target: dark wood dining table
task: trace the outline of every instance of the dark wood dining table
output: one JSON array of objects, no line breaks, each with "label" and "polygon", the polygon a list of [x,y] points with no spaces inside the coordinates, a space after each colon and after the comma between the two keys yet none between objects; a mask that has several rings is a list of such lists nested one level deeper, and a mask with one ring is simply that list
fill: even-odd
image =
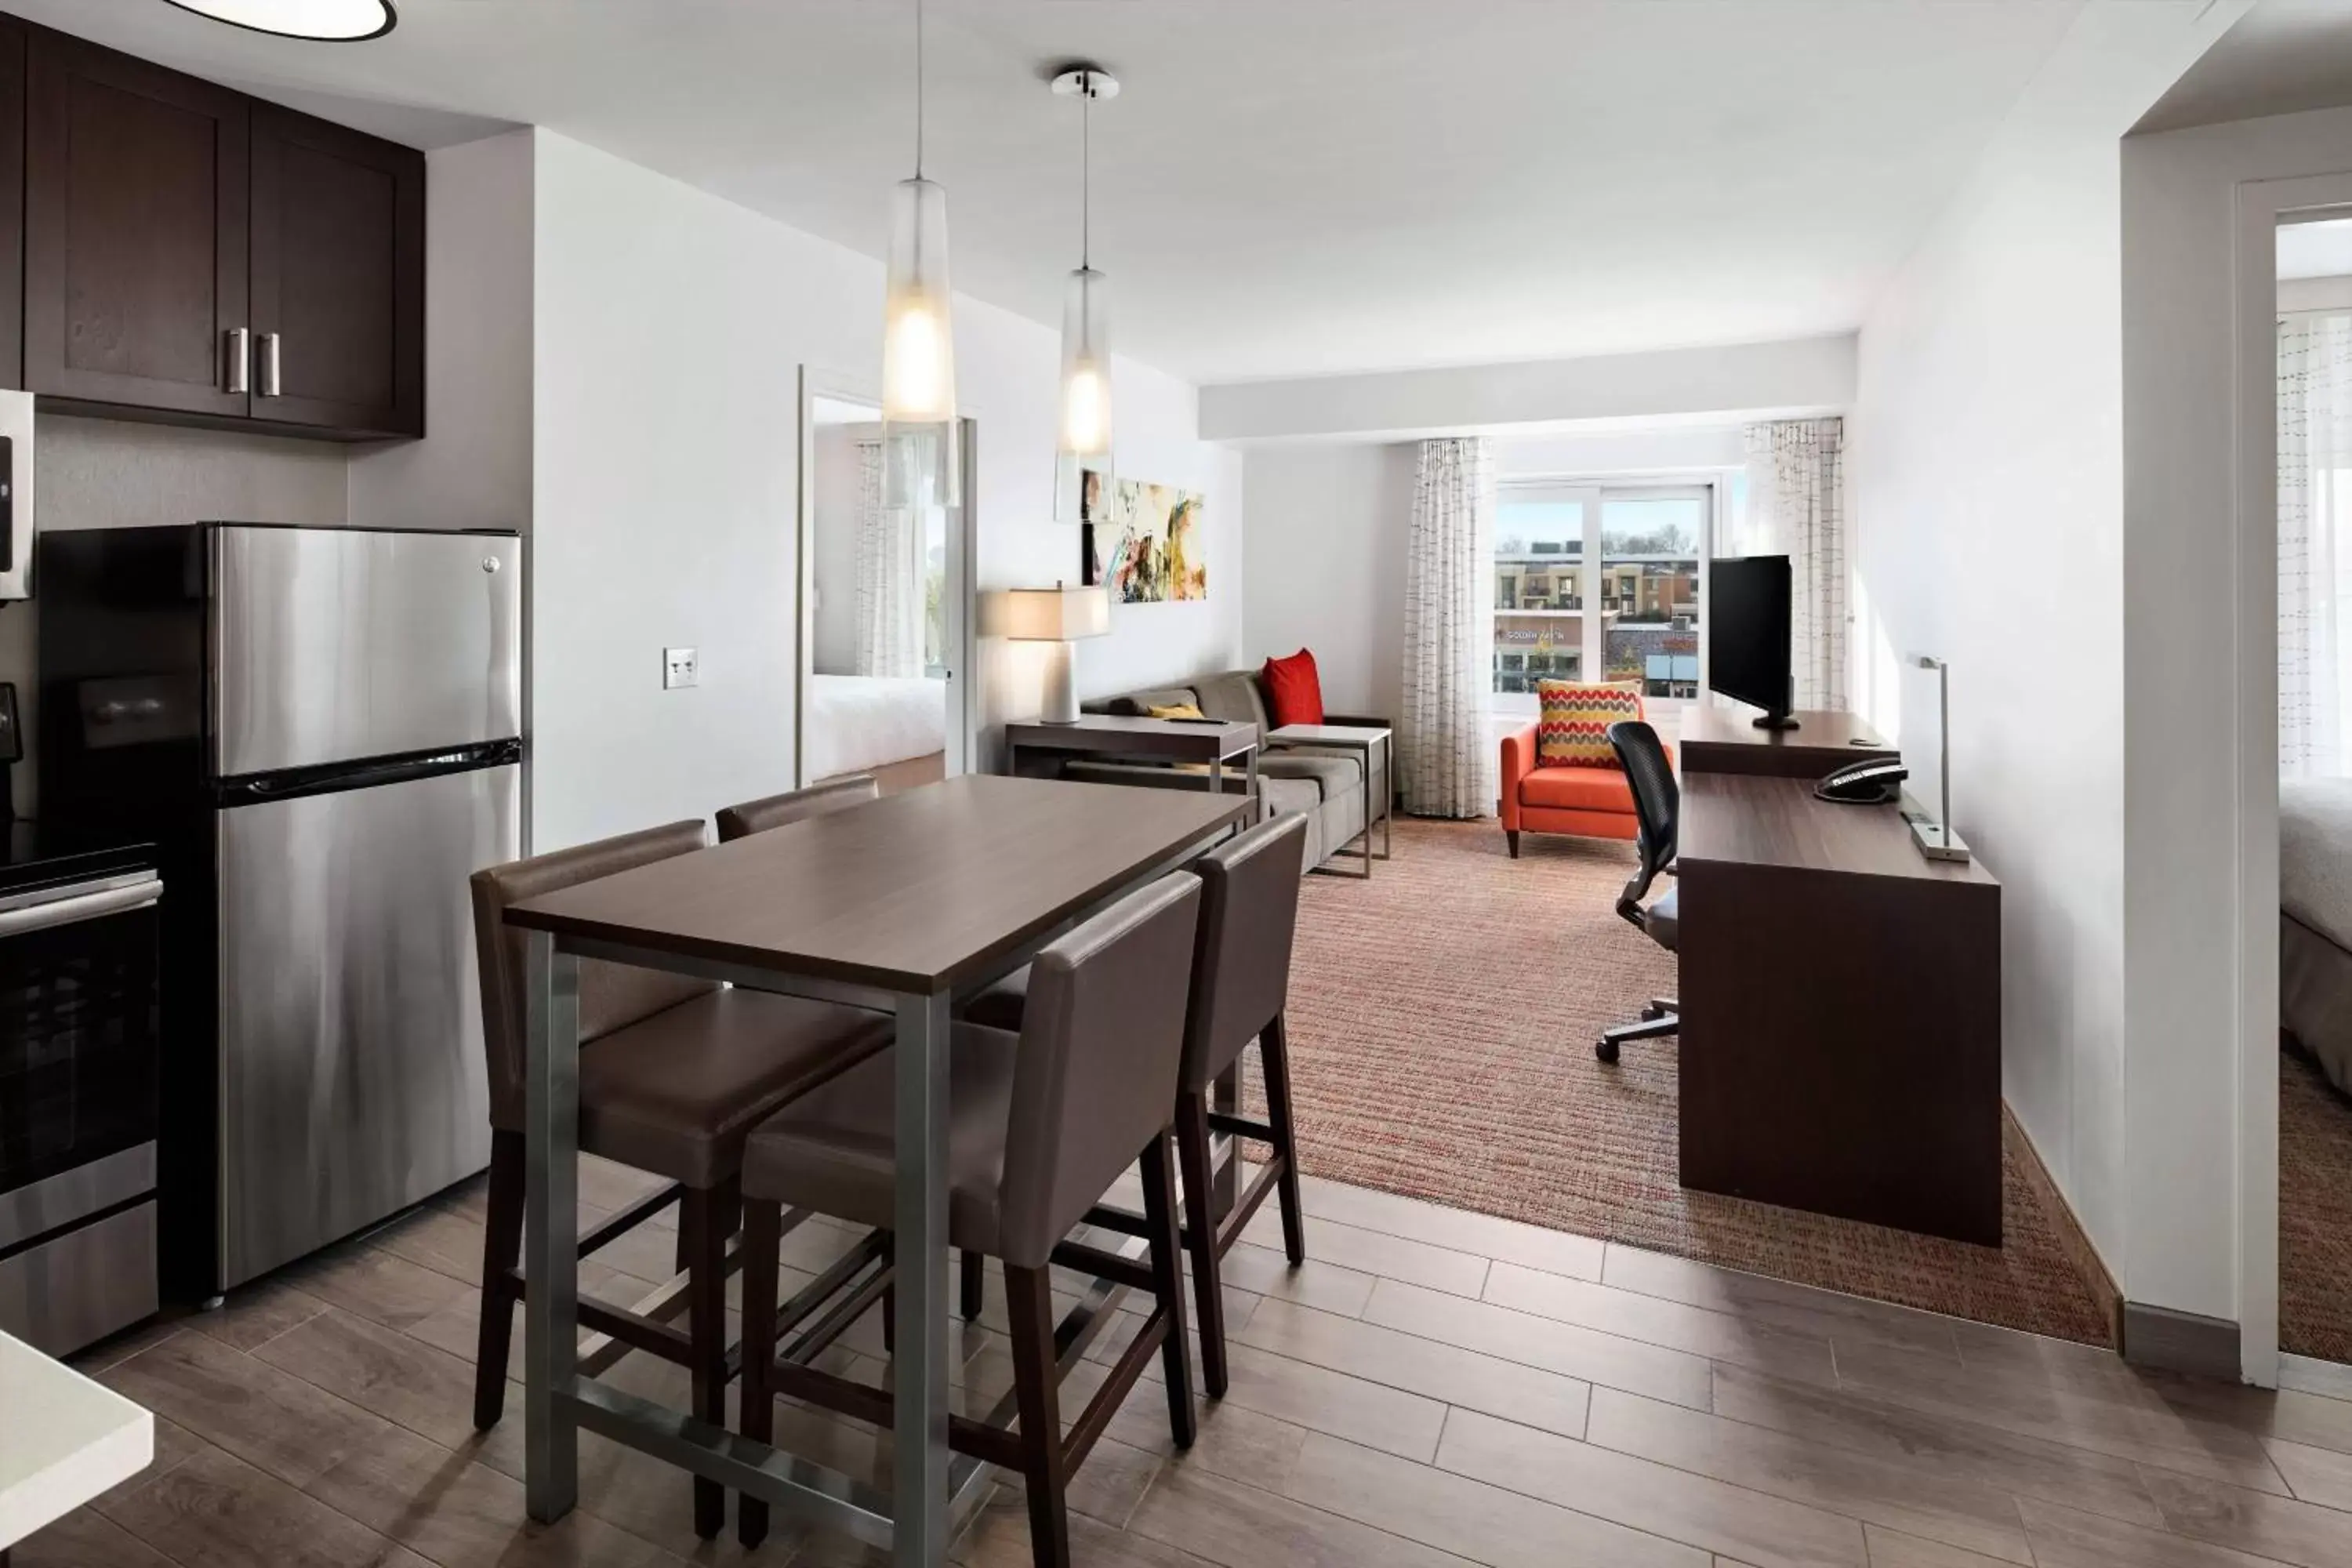
[{"label": "dark wood dining table", "polygon": [[[577,1431],[586,1428],[891,1551],[900,1568],[934,1568],[945,1559],[953,1499],[976,1497],[982,1469],[955,1465],[946,1445],[949,1410],[946,1167],[949,1037],[954,1005],[1028,962],[1041,948],[1120,894],[1177,866],[1242,824],[1255,804],[1243,796],[967,774],[516,904],[506,919],[529,932],[525,1392],[527,1505],[535,1521],[559,1520],[577,1501]],[[885,1010],[896,1017],[894,1466],[890,1494],[784,1451],[751,1442],[580,1373],[577,1341],[578,963],[583,959],[609,960]]]}]

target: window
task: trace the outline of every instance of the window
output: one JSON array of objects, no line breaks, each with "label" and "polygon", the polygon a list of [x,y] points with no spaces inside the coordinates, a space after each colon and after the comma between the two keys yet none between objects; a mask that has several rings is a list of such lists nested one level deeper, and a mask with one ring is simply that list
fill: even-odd
[{"label": "window", "polygon": [[1695,700],[1701,684],[1701,593],[1717,498],[1714,482],[1657,484],[1505,480],[1496,498],[1494,690],[1517,700],[1497,705],[1507,710],[1532,709],[1537,683],[1545,679],[1592,679],[1638,683],[1649,700]]}]

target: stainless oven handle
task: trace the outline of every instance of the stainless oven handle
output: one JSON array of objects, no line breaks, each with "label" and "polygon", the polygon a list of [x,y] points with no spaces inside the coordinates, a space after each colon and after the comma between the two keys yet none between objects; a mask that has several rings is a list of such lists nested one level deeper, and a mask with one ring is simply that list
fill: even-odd
[{"label": "stainless oven handle", "polygon": [[45,930],[146,908],[158,900],[163,889],[160,879],[151,879],[129,886],[113,888],[16,910],[0,910],[0,937]]}]

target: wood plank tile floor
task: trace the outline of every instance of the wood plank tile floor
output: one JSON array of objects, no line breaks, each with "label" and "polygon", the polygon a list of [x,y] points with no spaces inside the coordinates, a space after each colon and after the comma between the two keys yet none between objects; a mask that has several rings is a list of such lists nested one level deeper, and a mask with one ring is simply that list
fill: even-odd
[{"label": "wood plank tile floor", "polygon": [[[1077,1559],[1101,1568],[2242,1568],[2352,1565],[2352,1396],[2318,1378],[2275,1394],[2134,1373],[2105,1352],[1820,1291],[1369,1191],[1309,1181],[1309,1263],[1287,1268],[1270,1212],[1248,1232],[1229,1273],[1233,1383],[1186,1454],[1171,1451],[1161,1389],[1141,1384],[1073,1483]],[[882,1559],[846,1540],[782,1527],[757,1554],[693,1536],[686,1477],[593,1436],[582,1437],[582,1507],[552,1529],[524,1519],[519,1388],[490,1434],[471,1429],[470,1386],[482,1203],[477,1184],[236,1296],[223,1310],[151,1325],[80,1358],[85,1369],[158,1413],[158,1459],[146,1473],[18,1547],[11,1568],[673,1568],[680,1562],[869,1565]],[[888,1442],[866,1426],[785,1405],[779,1436],[838,1468],[885,1479]],[[954,1549],[964,1568],[1021,1568],[1030,1558],[1018,1482],[1001,1486]],[[990,1403],[1010,1384],[1000,1292],[953,1342],[961,1399]],[[672,1238],[648,1230],[604,1258],[584,1282],[611,1300],[634,1300],[667,1265]],[[851,1242],[848,1230],[814,1222],[787,1241],[787,1288]],[[634,1390],[684,1403],[683,1374],[634,1357],[611,1376]],[[637,1190],[629,1173],[593,1163],[582,1179],[592,1218]],[[865,1321],[830,1353],[839,1365],[878,1377],[879,1323]],[[1075,1405],[1137,1320],[1108,1331],[1068,1385]]]}]

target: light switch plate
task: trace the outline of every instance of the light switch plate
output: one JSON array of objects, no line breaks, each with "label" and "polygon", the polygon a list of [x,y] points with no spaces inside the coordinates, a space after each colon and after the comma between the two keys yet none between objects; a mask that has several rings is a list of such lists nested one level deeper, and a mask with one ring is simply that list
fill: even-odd
[{"label": "light switch plate", "polygon": [[698,686],[698,661],[697,649],[690,647],[665,647],[664,652],[663,673],[663,689],[670,689]]}]

